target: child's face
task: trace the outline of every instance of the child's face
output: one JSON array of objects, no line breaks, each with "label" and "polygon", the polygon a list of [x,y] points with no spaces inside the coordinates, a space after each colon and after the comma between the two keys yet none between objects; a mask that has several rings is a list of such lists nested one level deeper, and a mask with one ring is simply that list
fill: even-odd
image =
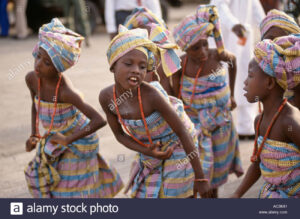
[{"label": "child's face", "polygon": [[276,26],[272,27],[265,33],[263,40],[264,39],[268,39],[273,40],[278,37],[289,35],[289,33],[288,33],[284,30],[278,27],[274,27]]},{"label": "child's face", "polygon": [[58,73],[52,62],[52,61],[47,53],[44,49],[40,48],[39,47],[35,60],[34,65],[34,69],[38,76],[38,77],[43,78],[51,78],[57,75]]},{"label": "child's face", "polygon": [[208,43],[207,39],[201,39],[195,44],[189,47],[186,51],[187,55],[191,58],[199,61],[206,60],[208,57],[208,52],[209,50]]},{"label": "child's face", "polygon": [[141,84],[144,79],[147,72],[147,59],[146,55],[142,52],[138,50],[134,49],[123,56],[115,63],[111,70],[114,74],[116,83],[120,84],[124,89],[132,89],[137,87]]},{"label": "child's face", "polygon": [[247,92],[243,95],[247,98],[248,102],[253,103],[263,99],[267,94],[268,93],[267,84],[267,79],[269,76],[263,72],[255,60],[256,59],[252,59],[249,64],[248,71],[248,76],[246,80],[244,82],[244,90]]}]

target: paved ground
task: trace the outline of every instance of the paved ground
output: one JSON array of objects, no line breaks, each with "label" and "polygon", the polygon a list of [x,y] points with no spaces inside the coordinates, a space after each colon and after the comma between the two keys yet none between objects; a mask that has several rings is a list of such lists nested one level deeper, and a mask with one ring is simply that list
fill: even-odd
[{"label": "paved ground", "polygon": [[[30,95],[24,81],[24,77],[28,71],[33,70],[33,60],[31,53],[33,47],[37,41],[37,37],[32,37],[24,41],[17,41],[9,39],[0,39],[0,86],[1,108],[0,119],[1,123],[0,130],[0,198],[26,198],[30,197],[27,188],[23,172],[24,167],[32,158],[35,152],[25,153],[25,142],[30,134],[30,114],[31,104]],[[102,27],[100,27],[98,33],[91,37],[91,48],[84,48],[79,63],[73,68],[65,73],[71,78],[75,86],[83,92],[86,100],[96,108],[103,116],[104,114],[98,102],[98,94],[101,89],[113,83],[113,76],[109,71],[105,53],[109,40]],[[114,138],[110,128],[107,126],[97,132],[101,139],[100,152],[108,162],[112,163],[116,168],[125,182],[127,181],[131,161],[134,155],[134,153],[118,143]],[[171,27],[185,15],[195,10],[195,5],[189,5],[178,9],[171,8],[170,13],[170,21],[169,26]],[[241,157],[244,169],[246,170],[250,164],[249,159],[253,145],[253,141],[245,141],[240,144]],[[238,179],[234,176],[230,176],[228,183],[220,188],[220,197],[228,197],[240,183],[241,179]],[[257,197],[258,189],[262,182],[260,180],[244,197]],[[127,197],[121,193],[117,197]]]}]

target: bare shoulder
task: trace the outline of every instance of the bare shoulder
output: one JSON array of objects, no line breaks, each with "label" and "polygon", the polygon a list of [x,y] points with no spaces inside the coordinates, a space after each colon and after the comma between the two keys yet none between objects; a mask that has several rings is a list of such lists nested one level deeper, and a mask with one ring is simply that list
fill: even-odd
[{"label": "bare shoulder", "polygon": [[76,99],[80,97],[80,93],[73,85],[71,81],[67,76],[63,74],[62,77],[62,79],[60,87],[59,98],[60,102],[67,103],[72,103],[74,98],[75,99]]},{"label": "bare shoulder", "polygon": [[143,82],[141,86],[141,92],[143,97],[147,99],[152,103],[154,104],[163,99],[163,94],[156,88],[152,85],[146,82]]},{"label": "bare shoulder", "polygon": [[300,111],[295,107],[288,103],[285,108],[282,114],[284,115],[281,118],[281,120],[283,127],[284,130],[293,128],[295,126],[299,126],[300,124]]},{"label": "bare shoulder", "polygon": [[31,71],[27,73],[25,77],[25,79],[27,86],[28,86],[32,87],[33,83],[37,81],[37,77],[35,72],[33,71]]},{"label": "bare shoulder", "polygon": [[113,86],[115,85],[111,85],[101,90],[99,94],[99,102],[101,105],[103,109],[104,111],[106,107],[104,106],[108,106],[108,103],[110,103],[112,98],[113,98]]}]

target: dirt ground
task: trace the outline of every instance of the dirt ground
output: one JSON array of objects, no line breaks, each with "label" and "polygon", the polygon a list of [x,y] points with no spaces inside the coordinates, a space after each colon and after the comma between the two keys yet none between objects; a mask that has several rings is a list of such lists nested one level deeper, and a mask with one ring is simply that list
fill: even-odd
[{"label": "dirt ground", "polygon": [[[31,197],[27,189],[23,170],[25,166],[32,158],[35,152],[25,153],[25,142],[30,134],[31,122],[30,114],[31,105],[30,94],[25,83],[24,78],[27,72],[33,70],[33,58],[31,54],[32,49],[37,41],[37,35],[23,41],[18,41],[11,39],[0,39],[0,86],[1,108],[0,119],[1,123],[0,130],[0,198],[27,198]],[[104,114],[98,102],[98,96],[101,89],[113,83],[113,76],[109,71],[108,65],[105,53],[109,43],[109,37],[105,32],[104,27],[100,27],[98,32],[91,37],[91,48],[84,48],[78,64],[66,73],[71,79],[75,86],[84,93],[86,101],[92,105],[103,115]],[[116,167],[124,182],[127,182],[131,162],[135,153],[127,149],[116,141],[109,127],[107,126],[98,131],[100,138],[100,152],[107,161]],[[181,18],[195,10],[196,5],[189,5],[176,9],[170,7],[170,18],[169,27],[172,28]],[[250,163],[249,159],[253,146],[253,141],[242,141],[240,144],[240,149],[243,166],[246,171]],[[241,182],[241,178],[237,179],[236,176],[231,175],[227,183],[220,188],[220,197],[228,197]],[[259,180],[244,197],[251,198],[256,198],[261,184],[263,180]],[[117,197],[128,197],[121,192]]]}]

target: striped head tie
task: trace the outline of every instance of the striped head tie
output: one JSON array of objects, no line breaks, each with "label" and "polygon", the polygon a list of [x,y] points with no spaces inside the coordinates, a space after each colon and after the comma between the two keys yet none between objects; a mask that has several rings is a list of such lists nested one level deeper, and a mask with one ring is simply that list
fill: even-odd
[{"label": "striped head tie", "polygon": [[285,90],[292,89],[297,86],[300,82],[300,34],[292,34],[290,35],[276,38],[274,41],[268,40],[267,39],[260,42],[255,46],[254,53],[256,61],[264,72],[269,75],[276,78],[277,83]]},{"label": "striped head tie", "polygon": [[281,11],[274,9],[268,12],[266,16],[263,20],[260,25],[261,39],[263,39],[266,33],[269,29],[273,27],[277,27],[282,29],[288,32],[288,34],[293,34],[300,33],[300,28],[297,24],[294,19],[285,13]]},{"label": "striped head tie", "polygon": [[196,14],[189,16],[185,18],[174,28],[173,35],[176,42],[184,52],[191,46],[197,43],[201,39],[206,39],[211,36],[214,37],[217,47],[218,53],[222,53],[224,50],[224,45],[221,33],[219,18],[217,8],[212,5],[199,5],[197,9]]},{"label": "striped head tie", "polygon": [[181,61],[179,57],[175,51],[179,47],[175,44],[170,42],[169,37],[170,33],[164,21],[160,19],[153,13],[148,9],[144,7],[140,7],[134,9],[132,13],[126,20],[124,26],[129,29],[140,28],[144,28],[148,30],[149,35],[149,39],[155,43],[159,49],[161,58],[162,67],[166,76],[169,76],[181,69]]},{"label": "striped head tie", "polygon": [[[159,50],[155,43],[148,39],[148,34],[147,30],[138,28],[130,30],[120,24],[119,29],[119,34],[113,38],[109,45],[107,52],[107,58],[111,69],[113,65],[114,65],[116,61],[127,53],[137,48],[141,51],[147,51],[146,55],[148,59],[147,71],[154,71],[157,66],[158,61],[159,63],[160,57]],[[143,47],[144,49],[139,48]]]},{"label": "striped head tie", "polygon": [[69,29],[65,28],[58,18],[54,18],[51,22],[42,26],[39,30],[39,40],[33,50],[33,55],[36,59],[37,53],[39,48],[43,48],[47,53],[51,59],[55,67],[58,72],[63,72],[75,64],[76,64],[80,56],[81,50],[81,44],[84,39],[85,38]]}]

